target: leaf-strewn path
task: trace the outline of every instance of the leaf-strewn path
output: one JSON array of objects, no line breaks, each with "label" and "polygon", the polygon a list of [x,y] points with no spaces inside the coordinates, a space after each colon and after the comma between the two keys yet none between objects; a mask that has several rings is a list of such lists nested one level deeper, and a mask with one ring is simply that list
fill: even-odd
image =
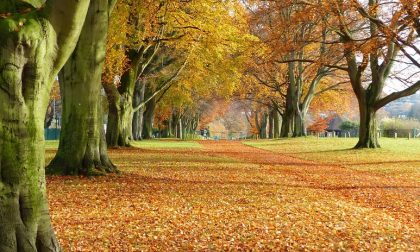
[{"label": "leaf-strewn path", "polygon": [[290,181],[292,186],[319,190],[323,194],[327,193],[334,197],[342,197],[364,206],[382,210],[392,215],[402,221],[409,226],[418,227],[420,214],[420,209],[418,204],[420,189],[420,185],[414,181],[401,179],[368,172],[349,169],[342,165],[322,164],[300,159],[289,155],[279,154],[247,146],[239,142],[230,141],[221,143],[207,142],[203,143],[209,152],[217,153],[217,155],[224,155],[248,162],[263,165],[267,165],[268,172],[280,173],[286,176]]},{"label": "leaf-strewn path", "polygon": [[146,149],[114,150],[111,155],[122,170],[122,175],[90,179],[54,177],[48,180],[51,210],[58,237],[66,250],[77,251],[186,251],[253,250],[257,251],[308,250],[368,250],[419,251],[419,185],[413,180],[392,177],[374,173],[349,169],[344,166],[310,162],[290,155],[271,152],[247,146],[239,142],[224,142],[202,141],[202,148],[190,149]]}]

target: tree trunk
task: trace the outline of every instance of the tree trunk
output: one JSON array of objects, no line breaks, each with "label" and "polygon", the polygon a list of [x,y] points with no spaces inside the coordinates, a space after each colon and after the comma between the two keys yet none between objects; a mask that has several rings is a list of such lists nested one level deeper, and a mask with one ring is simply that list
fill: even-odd
[{"label": "tree trunk", "polygon": [[269,126],[268,126],[269,128],[269,133],[268,135],[269,139],[273,139],[274,137],[274,121],[273,112],[272,110],[269,114],[269,120],[268,118],[269,122],[268,121]]},{"label": "tree trunk", "polygon": [[288,137],[292,134],[293,130],[293,124],[294,108],[293,104],[294,100],[294,89],[293,87],[290,83],[287,90],[285,109],[284,107],[284,112],[282,115],[281,137],[283,138],[287,138]]},{"label": "tree trunk", "polygon": [[279,112],[275,110],[273,112],[273,119],[274,123],[273,128],[273,137],[275,138],[279,138],[280,136],[281,131],[280,128],[280,119]]},{"label": "tree trunk", "polygon": [[[3,1],[0,5],[0,13],[12,12],[11,17],[0,17],[0,196],[0,251],[4,252],[29,251],[61,251],[51,225],[48,207],[45,176],[44,123],[50,93],[53,81],[58,72],[73,50],[84,21],[89,1],[67,1],[47,1],[48,6],[40,10],[33,9],[27,14],[15,14],[24,11],[16,8],[23,1]],[[62,8],[66,8],[67,12],[57,22],[57,17]],[[41,4],[36,4],[34,8],[39,8]]]},{"label": "tree trunk", "polygon": [[305,119],[305,117],[304,112],[300,111],[295,111],[294,118],[294,126],[293,137],[297,137],[306,136]]},{"label": "tree trunk", "polygon": [[146,108],[144,115],[143,137],[145,139],[152,139],[153,137],[153,132],[154,114],[156,106],[156,99],[152,99],[147,103]]},{"label": "tree trunk", "polygon": [[130,143],[133,139],[132,131],[134,110],[133,105],[133,98],[136,84],[138,80],[139,69],[141,66],[143,51],[129,50],[126,55],[129,57],[131,66],[121,77],[121,82],[118,88],[113,84],[104,84],[103,86],[108,98],[109,109],[107,131],[107,142],[109,147],[131,147]]},{"label": "tree trunk", "polygon": [[285,138],[289,137],[292,131],[293,122],[292,115],[286,111],[285,114],[282,115],[282,119],[281,132],[280,137]]},{"label": "tree trunk", "polygon": [[[133,123],[132,127],[133,131],[133,139],[136,140],[141,140],[142,138],[143,123],[144,113],[144,106],[134,113],[133,118]],[[136,107],[144,101],[145,91],[145,83],[143,82],[138,82],[135,89],[133,104],[135,108]]]},{"label": "tree trunk", "polygon": [[107,148],[106,144],[101,144],[103,127],[102,123],[101,88],[101,78],[103,66],[108,24],[108,0],[92,0],[90,5],[85,23],[75,50],[61,71],[59,78],[63,109],[61,130],[59,148],[56,155],[47,168],[47,172],[51,174],[72,175],[93,175],[116,171],[116,167],[112,163],[107,156]]},{"label": "tree trunk", "polygon": [[182,122],[182,118],[179,118],[178,121],[177,136],[179,139],[183,139],[183,133],[182,135],[183,131]]},{"label": "tree trunk", "polygon": [[267,137],[267,128],[268,114],[264,113],[261,120],[259,132],[261,140],[262,139],[266,139]]},{"label": "tree trunk", "polygon": [[183,119],[185,120],[182,120],[181,126],[182,130],[182,138],[183,140],[187,140],[189,136],[188,135],[189,133],[188,128],[188,124],[189,124],[187,119]]},{"label": "tree trunk", "polygon": [[360,122],[359,131],[359,140],[355,147],[356,148],[381,148],[378,142],[377,133],[377,128],[376,113],[375,109],[366,102],[359,99]]},{"label": "tree trunk", "polygon": [[[18,98],[18,93],[13,93],[12,97],[0,92],[0,155],[1,165],[0,170],[1,174],[0,185],[0,251],[60,251],[59,246],[51,226],[48,208],[44,169],[45,162],[44,151],[43,119],[46,111],[35,109],[40,101],[30,104],[21,103]],[[45,93],[44,100],[49,99]]]},{"label": "tree trunk", "polygon": [[166,137],[170,138],[173,137],[173,116],[171,115],[168,120],[168,136]]},{"label": "tree trunk", "polygon": [[113,148],[120,147],[131,147],[130,143],[132,139],[132,120],[133,116],[132,97],[126,94],[121,96],[118,94],[110,98],[108,94],[108,101],[109,105],[107,130],[106,134],[106,138],[108,146]]}]

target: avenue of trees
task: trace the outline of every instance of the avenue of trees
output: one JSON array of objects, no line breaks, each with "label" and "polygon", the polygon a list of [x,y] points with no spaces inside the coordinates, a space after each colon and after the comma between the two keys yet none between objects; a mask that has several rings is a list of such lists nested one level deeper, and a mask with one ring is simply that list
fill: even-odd
[{"label": "avenue of trees", "polygon": [[[186,138],[225,111],[230,101],[241,102],[246,108],[246,118],[262,138],[298,137],[307,135],[309,113],[314,119],[327,111],[357,111],[360,117],[358,148],[379,148],[376,115],[378,110],[394,100],[416,93],[420,89],[419,70],[420,2],[408,0],[390,1],[370,0],[283,0],[273,1],[253,0],[199,1],[161,0],[8,0],[0,2],[0,251],[61,251],[51,226],[46,196],[45,173],[64,175],[94,175],[119,172],[107,153],[107,148],[130,148],[132,141],[152,138],[156,127],[162,136]],[[59,147],[56,155],[45,170],[44,125],[50,98],[57,95],[52,88],[57,79],[62,103],[62,124]],[[351,107],[354,96],[358,107]]]}]

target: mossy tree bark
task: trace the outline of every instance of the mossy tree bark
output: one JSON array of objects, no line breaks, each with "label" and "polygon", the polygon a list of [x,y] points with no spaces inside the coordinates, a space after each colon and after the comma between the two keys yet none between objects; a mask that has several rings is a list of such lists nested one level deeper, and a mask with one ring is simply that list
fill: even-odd
[{"label": "mossy tree bark", "polygon": [[107,93],[109,106],[108,116],[108,120],[106,136],[107,143],[109,147],[130,147],[130,143],[133,139],[132,134],[132,121],[133,115],[132,96],[128,93],[124,93],[121,95],[114,87],[110,85],[106,85],[105,89]]},{"label": "mossy tree bark", "polygon": [[128,147],[132,145],[130,143],[133,139],[133,130],[132,132],[134,110],[133,101],[136,84],[147,66],[149,66],[159,48],[159,43],[154,46],[143,46],[138,50],[131,50],[127,51],[127,56],[130,60],[130,66],[121,77],[121,84],[117,87],[112,84],[104,84],[103,86],[107,95],[109,108],[108,115],[108,121],[106,137],[108,146],[111,147]]},{"label": "mossy tree bark", "polygon": [[109,107],[108,116],[108,120],[106,136],[107,143],[109,147],[129,147],[130,143],[133,139],[132,134],[132,130],[133,108],[132,101],[133,95],[128,91],[122,93],[122,94],[118,91],[116,87],[109,85],[104,85],[107,94]]},{"label": "mossy tree bark", "polygon": [[39,9],[45,1],[37,1],[33,0],[26,4],[21,1],[9,1],[0,5],[0,13],[12,13],[6,17],[0,18],[0,175],[0,252],[29,251],[61,251],[51,225],[46,194],[44,144],[44,120],[52,84],[58,72],[67,60],[73,50],[81,30],[90,1],[69,1],[65,0],[47,1],[44,8]]},{"label": "mossy tree bark", "polygon": [[87,16],[78,42],[74,52],[60,73],[59,80],[63,107],[62,124],[59,147],[56,155],[47,168],[47,172],[51,174],[74,175],[90,175],[103,174],[107,172],[115,172],[116,168],[110,160],[107,154],[107,146],[103,139],[102,135],[104,134],[102,118],[103,113],[101,103],[101,78],[105,55],[105,50],[109,17],[111,10],[109,9],[116,1],[104,0],[91,0]]}]

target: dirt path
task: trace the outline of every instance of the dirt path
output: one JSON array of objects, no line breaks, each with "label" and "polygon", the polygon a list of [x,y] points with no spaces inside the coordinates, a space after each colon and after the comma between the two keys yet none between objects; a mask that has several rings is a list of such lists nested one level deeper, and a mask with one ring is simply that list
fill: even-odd
[{"label": "dirt path", "polygon": [[238,141],[221,141],[217,142],[203,141],[201,143],[209,155],[222,156],[226,156],[247,162],[261,165],[264,168],[278,172],[288,177],[294,182],[289,186],[307,188],[318,190],[320,194],[328,194],[332,197],[336,197],[347,201],[351,201],[362,206],[372,208],[378,211],[383,211],[409,226],[418,232],[419,226],[420,209],[419,205],[420,187],[415,181],[409,181],[364,171],[360,171],[349,169],[344,166],[336,165],[330,165],[303,160],[293,156],[276,153],[248,146]]}]

